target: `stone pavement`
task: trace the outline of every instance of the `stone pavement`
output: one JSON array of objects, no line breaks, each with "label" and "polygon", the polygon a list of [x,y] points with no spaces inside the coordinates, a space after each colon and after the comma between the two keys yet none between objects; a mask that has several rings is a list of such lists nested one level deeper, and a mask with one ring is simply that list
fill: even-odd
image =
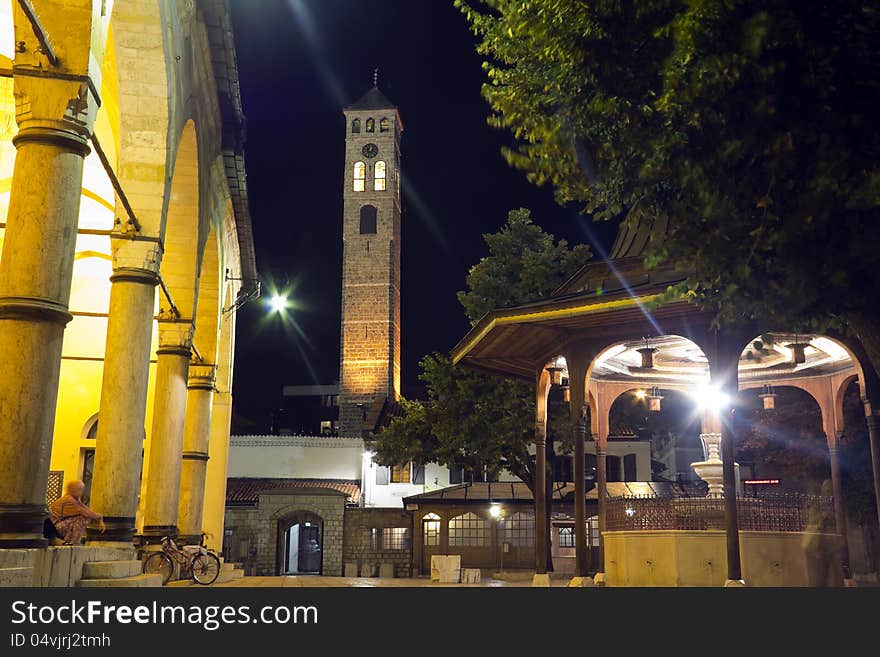
[{"label": "stone pavement", "polygon": [[[531,581],[522,579],[514,581],[510,581],[487,578],[476,584],[441,584],[437,582],[432,582],[427,578],[371,578],[349,577],[313,576],[249,576],[212,586],[223,587],[332,587],[340,588],[355,587],[462,587],[466,588],[483,587],[527,587],[531,586]],[[551,580],[553,586],[566,586],[568,578]]]}]

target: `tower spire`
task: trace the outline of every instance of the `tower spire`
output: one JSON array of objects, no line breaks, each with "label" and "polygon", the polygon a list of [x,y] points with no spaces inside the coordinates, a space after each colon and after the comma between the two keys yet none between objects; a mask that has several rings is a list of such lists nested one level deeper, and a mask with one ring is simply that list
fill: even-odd
[{"label": "tower spire", "polygon": [[373,73],[373,86],[375,87],[379,86],[378,85],[379,68],[375,67]]}]

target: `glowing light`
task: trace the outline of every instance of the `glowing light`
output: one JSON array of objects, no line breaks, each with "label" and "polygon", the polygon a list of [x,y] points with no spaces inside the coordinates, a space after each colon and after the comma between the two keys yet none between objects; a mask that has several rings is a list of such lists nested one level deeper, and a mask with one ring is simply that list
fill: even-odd
[{"label": "glowing light", "polygon": [[272,312],[281,312],[287,308],[288,301],[286,297],[281,295],[276,294],[271,297],[269,301],[269,305]]},{"label": "glowing light", "polygon": [[639,389],[635,390],[634,394],[637,399],[642,400],[647,396],[647,391],[643,389]]},{"label": "glowing light", "polygon": [[490,516],[496,520],[500,518],[502,514],[502,509],[500,505],[496,504],[491,504],[489,510]]},{"label": "glowing light", "polygon": [[629,517],[633,517],[635,514],[635,510],[632,508],[626,508],[625,510],[625,514]]},{"label": "glowing light", "polygon": [[730,398],[716,386],[709,385],[696,388],[692,390],[691,395],[696,402],[699,410],[721,410],[730,405]]}]

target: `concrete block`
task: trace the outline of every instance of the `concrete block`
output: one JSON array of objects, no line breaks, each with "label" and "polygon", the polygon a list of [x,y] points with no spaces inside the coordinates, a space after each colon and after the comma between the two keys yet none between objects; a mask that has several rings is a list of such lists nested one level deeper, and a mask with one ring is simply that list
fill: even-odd
[{"label": "concrete block", "polygon": [[129,588],[158,587],[162,587],[162,576],[158,574],[141,574],[136,576],[114,579],[81,579],[75,583],[79,587],[118,588]]},{"label": "concrete block", "polygon": [[82,579],[111,579],[131,577],[142,573],[142,562],[138,560],[129,560],[121,561],[101,561],[87,562],[83,565],[82,574]]},{"label": "concrete block", "polygon": [[593,578],[589,577],[584,577],[574,576],[569,582],[567,586],[570,587],[594,587],[595,585]]},{"label": "concrete block", "polygon": [[470,568],[461,569],[460,574],[460,579],[461,583],[479,583],[481,579],[481,573],[480,569]]},{"label": "concrete block", "polygon": [[395,574],[394,564],[390,563],[381,563],[379,569],[379,578],[394,578]]},{"label": "concrete block", "polygon": [[602,587],[606,586],[606,577],[605,573],[596,573],[593,578],[594,584],[598,587]]},{"label": "concrete block", "polygon": [[536,573],[532,580],[532,587],[550,587],[550,582],[549,575],[545,574],[538,574]]},{"label": "concrete block", "polygon": [[0,588],[13,587],[29,587],[33,586],[34,578],[34,569],[30,566],[20,566],[16,567],[10,567],[0,568]]},{"label": "concrete block", "polygon": [[357,563],[353,562],[346,562],[344,566],[344,577],[357,577],[358,572],[358,568]]},{"label": "concrete block", "polygon": [[375,575],[376,565],[371,562],[365,562],[361,564],[360,571],[360,577],[374,577]]}]

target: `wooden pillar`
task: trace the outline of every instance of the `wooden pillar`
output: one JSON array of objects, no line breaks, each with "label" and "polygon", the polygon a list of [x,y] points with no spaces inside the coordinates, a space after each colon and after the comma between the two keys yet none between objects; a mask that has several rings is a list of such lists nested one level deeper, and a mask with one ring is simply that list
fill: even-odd
[{"label": "wooden pillar", "polygon": [[828,443],[832,485],[835,522],[835,530],[841,537],[841,566],[844,580],[851,580],[847,536],[844,497],[842,486],[842,478],[837,448],[842,431],[836,436],[828,438]]},{"label": "wooden pillar", "polygon": [[587,396],[587,378],[588,370],[594,354],[590,350],[582,348],[571,348],[565,354],[569,378],[569,402],[574,450],[574,469],[575,497],[574,504],[575,526],[575,571],[570,586],[583,586],[583,578],[588,577],[588,557],[589,549],[586,530],[585,443]]},{"label": "wooden pillar", "polygon": [[736,402],[738,395],[738,366],[741,353],[750,336],[756,332],[724,331],[714,331],[709,337],[704,348],[709,364],[711,383],[727,401],[718,411],[721,425],[721,447],[726,537],[727,567],[727,579],[724,586],[745,586],[742,575],[737,506],[737,497],[735,473],[735,443],[736,439],[733,424]]},{"label": "wooden pillar", "polygon": [[547,403],[550,387],[550,380],[549,373],[542,367],[536,378],[536,413],[535,436],[535,476],[534,489],[535,511],[535,575],[533,579],[533,586],[549,586],[549,578],[547,574],[547,542],[546,486],[547,478],[546,473]]}]

